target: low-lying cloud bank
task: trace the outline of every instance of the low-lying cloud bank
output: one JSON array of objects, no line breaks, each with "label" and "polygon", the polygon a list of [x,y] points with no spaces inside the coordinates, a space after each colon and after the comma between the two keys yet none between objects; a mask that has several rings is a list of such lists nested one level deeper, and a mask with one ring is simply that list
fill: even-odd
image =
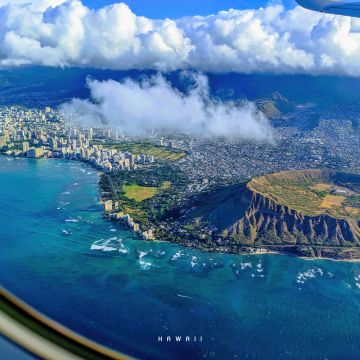
[{"label": "low-lying cloud bank", "polygon": [[179,131],[199,137],[209,137],[246,138],[267,141],[271,139],[271,129],[265,116],[257,111],[256,106],[249,102],[240,106],[210,98],[207,78],[202,75],[186,75],[191,77],[193,85],[189,87],[187,92],[183,93],[172,87],[162,76],[158,75],[139,82],[129,79],[119,82],[113,80],[101,81],[89,79],[87,83],[91,93],[91,98],[87,100],[75,99],[61,106],[60,110],[68,121],[76,121],[89,126],[105,126],[129,134],[145,135],[150,133],[153,129]]},{"label": "low-lying cloud bank", "polygon": [[0,0],[0,66],[12,66],[24,64],[33,64],[55,66],[84,66],[126,70],[133,68],[141,69],[150,68],[158,70],[193,69],[204,71],[227,72],[253,72],[296,73],[360,75],[360,20],[347,17],[327,15],[313,12],[297,7],[289,11],[278,5],[270,5],[263,9],[253,10],[236,10],[222,11],[215,15],[188,17],[177,20],[153,20],[135,15],[126,4],[120,3],[94,10],[90,9],[77,0],[37,0],[27,4],[29,0]]}]

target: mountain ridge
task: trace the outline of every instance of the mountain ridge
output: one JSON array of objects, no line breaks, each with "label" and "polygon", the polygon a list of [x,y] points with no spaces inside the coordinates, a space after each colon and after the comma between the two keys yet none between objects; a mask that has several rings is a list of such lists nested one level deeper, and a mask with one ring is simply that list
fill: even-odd
[{"label": "mountain ridge", "polygon": [[[285,204],[280,203],[256,190],[253,185],[255,181],[264,177],[260,177],[251,180],[245,184],[237,185],[220,190],[216,193],[210,194],[194,207],[187,212],[186,217],[188,221],[200,218],[202,222],[215,226],[218,237],[217,242],[227,246],[233,245],[260,248],[258,247],[291,246],[293,252],[299,252],[302,246],[313,256],[322,256],[318,248],[324,248],[326,253],[330,252],[327,248],[336,249],[331,257],[340,258],[360,258],[360,220],[357,216],[346,218],[332,216],[325,212],[314,215],[308,215]],[[295,172],[295,177],[301,175],[308,179],[315,175],[324,177],[329,176],[327,172],[313,172],[315,173],[305,171]],[[343,177],[342,173],[333,172],[333,176]],[[290,171],[276,176],[288,176]],[[351,256],[347,252],[352,249]]]}]

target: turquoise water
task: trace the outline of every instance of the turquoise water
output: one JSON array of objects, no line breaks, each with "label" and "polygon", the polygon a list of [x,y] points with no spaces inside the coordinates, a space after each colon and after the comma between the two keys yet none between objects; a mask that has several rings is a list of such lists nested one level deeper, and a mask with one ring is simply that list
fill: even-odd
[{"label": "turquoise water", "polygon": [[[40,311],[78,332],[113,348],[144,359],[326,359],[360,359],[360,264],[329,261],[308,261],[287,256],[273,255],[259,255],[239,256],[205,253],[166,243],[144,242],[117,224],[104,221],[98,204],[97,175],[92,168],[77,162],[54,160],[9,159],[0,157],[0,283]],[[202,336],[203,342],[165,343],[165,336]],[[163,342],[158,342],[158,336],[163,336]]]}]

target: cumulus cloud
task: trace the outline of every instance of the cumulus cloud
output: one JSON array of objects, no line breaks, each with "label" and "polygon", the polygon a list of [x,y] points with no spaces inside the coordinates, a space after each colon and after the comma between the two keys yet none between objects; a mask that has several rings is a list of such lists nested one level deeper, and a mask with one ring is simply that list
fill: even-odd
[{"label": "cumulus cloud", "polygon": [[238,105],[210,98],[207,77],[200,75],[187,75],[191,77],[192,83],[185,94],[174,88],[160,75],[151,77],[139,82],[129,79],[119,82],[113,80],[101,81],[89,79],[87,83],[90,89],[91,98],[87,100],[75,99],[62,105],[60,109],[67,120],[79,122],[88,126],[98,127],[102,125],[129,134],[146,135],[153,129],[179,131],[200,137],[242,137],[259,140],[271,140],[271,129],[266,118],[262,113],[257,111],[256,106],[250,102]]},{"label": "cumulus cloud", "polygon": [[0,0],[0,6],[2,6],[10,4],[10,3],[14,5],[25,5],[35,11],[43,11],[50,7],[55,7],[61,4],[66,2],[68,0]]},{"label": "cumulus cloud", "polygon": [[164,70],[197,68],[202,71],[229,72],[265,72],[360,75],[360,19],[316,13],[299,7],[289,10],[280,5],[272,5],[255,10],[234,10],[222,11],[213,15],[188,17],[176,20],[154,20],[135,15],[125,3],[119,3],[96,10],[90,9],[77,0],[41,0],[28,2],[27,0],[0,0],[0,66],[11,66],[23,64],[35,64],[55,66],[85,66],[116,69],[145,68]]}]

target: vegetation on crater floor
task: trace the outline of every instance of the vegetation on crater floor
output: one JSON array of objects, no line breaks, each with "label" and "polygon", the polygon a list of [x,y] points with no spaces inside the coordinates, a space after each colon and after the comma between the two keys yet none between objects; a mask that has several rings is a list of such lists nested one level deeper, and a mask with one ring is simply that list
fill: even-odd
[{"label": "vegetation on crater floor", "polygon": [[360,176],[353,176],[350,174],[343,174],[335,172],[315,170],[299,171],[287,172],[272,174],[256,178],[249,182],[249,188],[271,199],[280,204],[300,212],[304,215],[315,216],[323,214],[327,214],[335,218],[351,218],[356,219],[360,218],[359,183]]}]

